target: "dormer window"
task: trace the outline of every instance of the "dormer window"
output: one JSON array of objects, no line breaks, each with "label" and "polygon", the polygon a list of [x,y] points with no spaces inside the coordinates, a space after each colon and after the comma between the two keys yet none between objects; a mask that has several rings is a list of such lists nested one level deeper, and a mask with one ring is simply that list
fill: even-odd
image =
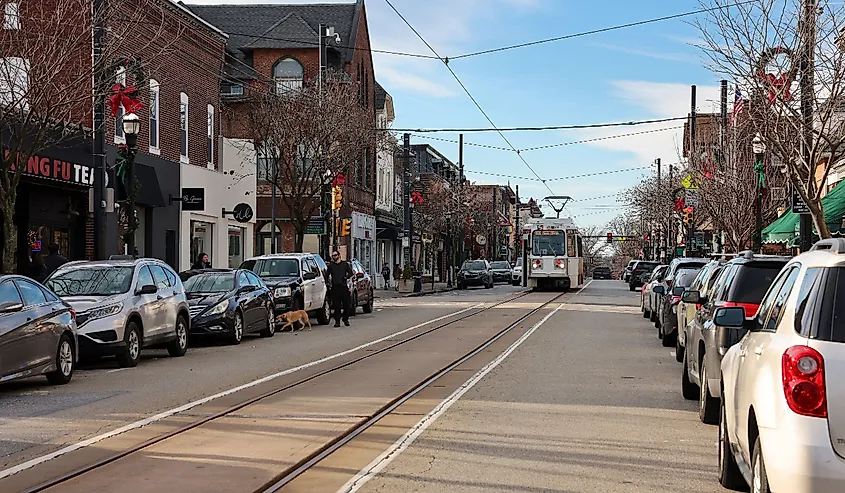
[{"label": "dormer window", "polygon": [[292,58],[285,58],[276,62],[273,68],[273,77],[275,82],[276,94],[283,94],[300,89],[303,85],[304,73],[303,66],[296,60]]}]

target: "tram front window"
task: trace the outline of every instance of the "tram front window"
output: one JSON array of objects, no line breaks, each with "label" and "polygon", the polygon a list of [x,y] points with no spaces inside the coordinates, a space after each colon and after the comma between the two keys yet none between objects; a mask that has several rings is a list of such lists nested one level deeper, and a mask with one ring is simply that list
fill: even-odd
[{"label": "tram front window", "polygon": [[538,230],[533,233],[533,242],[532,255],[537,256],[566,256],[565,233],[559,230]]}]

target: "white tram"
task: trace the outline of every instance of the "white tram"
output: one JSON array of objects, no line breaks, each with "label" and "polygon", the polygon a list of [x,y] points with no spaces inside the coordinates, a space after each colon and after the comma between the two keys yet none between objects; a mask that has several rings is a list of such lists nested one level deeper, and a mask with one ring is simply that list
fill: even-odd
[{"label": "white tram", "polygon": [[566,290],[582,286],[584,282],[584,262],[582,250],[582,238],[572,219],[568,218],[543,218],[531,220],[523,230],[526,241],[527,264],[524,268],[528,287],[537,289],[546,288],[556,288]]}]

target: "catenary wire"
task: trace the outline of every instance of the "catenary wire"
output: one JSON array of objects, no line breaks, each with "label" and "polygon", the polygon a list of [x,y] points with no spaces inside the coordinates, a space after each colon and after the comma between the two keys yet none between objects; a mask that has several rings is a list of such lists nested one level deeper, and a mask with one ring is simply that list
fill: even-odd
[{"label": "catenary wire", "polygon": [[563,130],[616,127],[631,126],[677,121],[688,120],[688,116],[679,116],[666,118],[605,123],[589,124],[581,124],[546,126],[522,127],[508,127],[502,128],[498,127],[472,128],[407,128],[393,129],[394,132],[421,133],[465,133],[488,132],[529,131]]}]

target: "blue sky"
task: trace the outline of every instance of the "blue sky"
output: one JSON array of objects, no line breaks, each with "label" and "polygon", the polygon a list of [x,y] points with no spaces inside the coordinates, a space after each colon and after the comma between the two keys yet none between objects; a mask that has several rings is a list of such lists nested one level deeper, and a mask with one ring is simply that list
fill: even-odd
[{"label": "blue sky", "polygon": [[[586,124],[685,116],[689,110],[689,85],[698,85],[698,112],[717,111],[719,77],[707,69],[702,53],[688,43],[697,41],[698,33],[692,24],[696,16],[453,61],[449,64],[495,123],[500,127]],[[396,7],[443,57],[701,9],[699,0],[651,0],[647,2],[562,0],[391,0]],[[374,53],[376,78],[394,98],[397,128],[447,128],[484,127],[490,126],[440,61]],[[659,156],[666,166],[678,161],[681,131],[676,129],[635,136],[521,153],[543,179],[648,166]],[[591,177],[547,182],[556,195],[569,195],[576,199],[567,209],[581,226],[605,224],[623,209],[613,198],[588,200],[617,193],[654,170],[644,170]],[[527,180],[490,177],[472,171],[534,177],[516,153],[465,146],[464,160],[468,178],[479,183],[508,183],[520,186],[521,197],[551,195],[541,182]],[[429,54],[428,50],[383,0],[366,1],[372,48]],[[520,149],[683,125],[683,121],[640,126],[602,129],[506,133],[512,144]],[[466,142],[508,147],[499,135],[492,132],[465,134]],[[412,143],[429,143],[457,162],[457,144],[414,138]],[[269,2],[192,0],[188,3],[273,3]],[[457,134],[441,133],[433,137],[457,140]],[[315,3],[289,0],[281,3]]]}]

